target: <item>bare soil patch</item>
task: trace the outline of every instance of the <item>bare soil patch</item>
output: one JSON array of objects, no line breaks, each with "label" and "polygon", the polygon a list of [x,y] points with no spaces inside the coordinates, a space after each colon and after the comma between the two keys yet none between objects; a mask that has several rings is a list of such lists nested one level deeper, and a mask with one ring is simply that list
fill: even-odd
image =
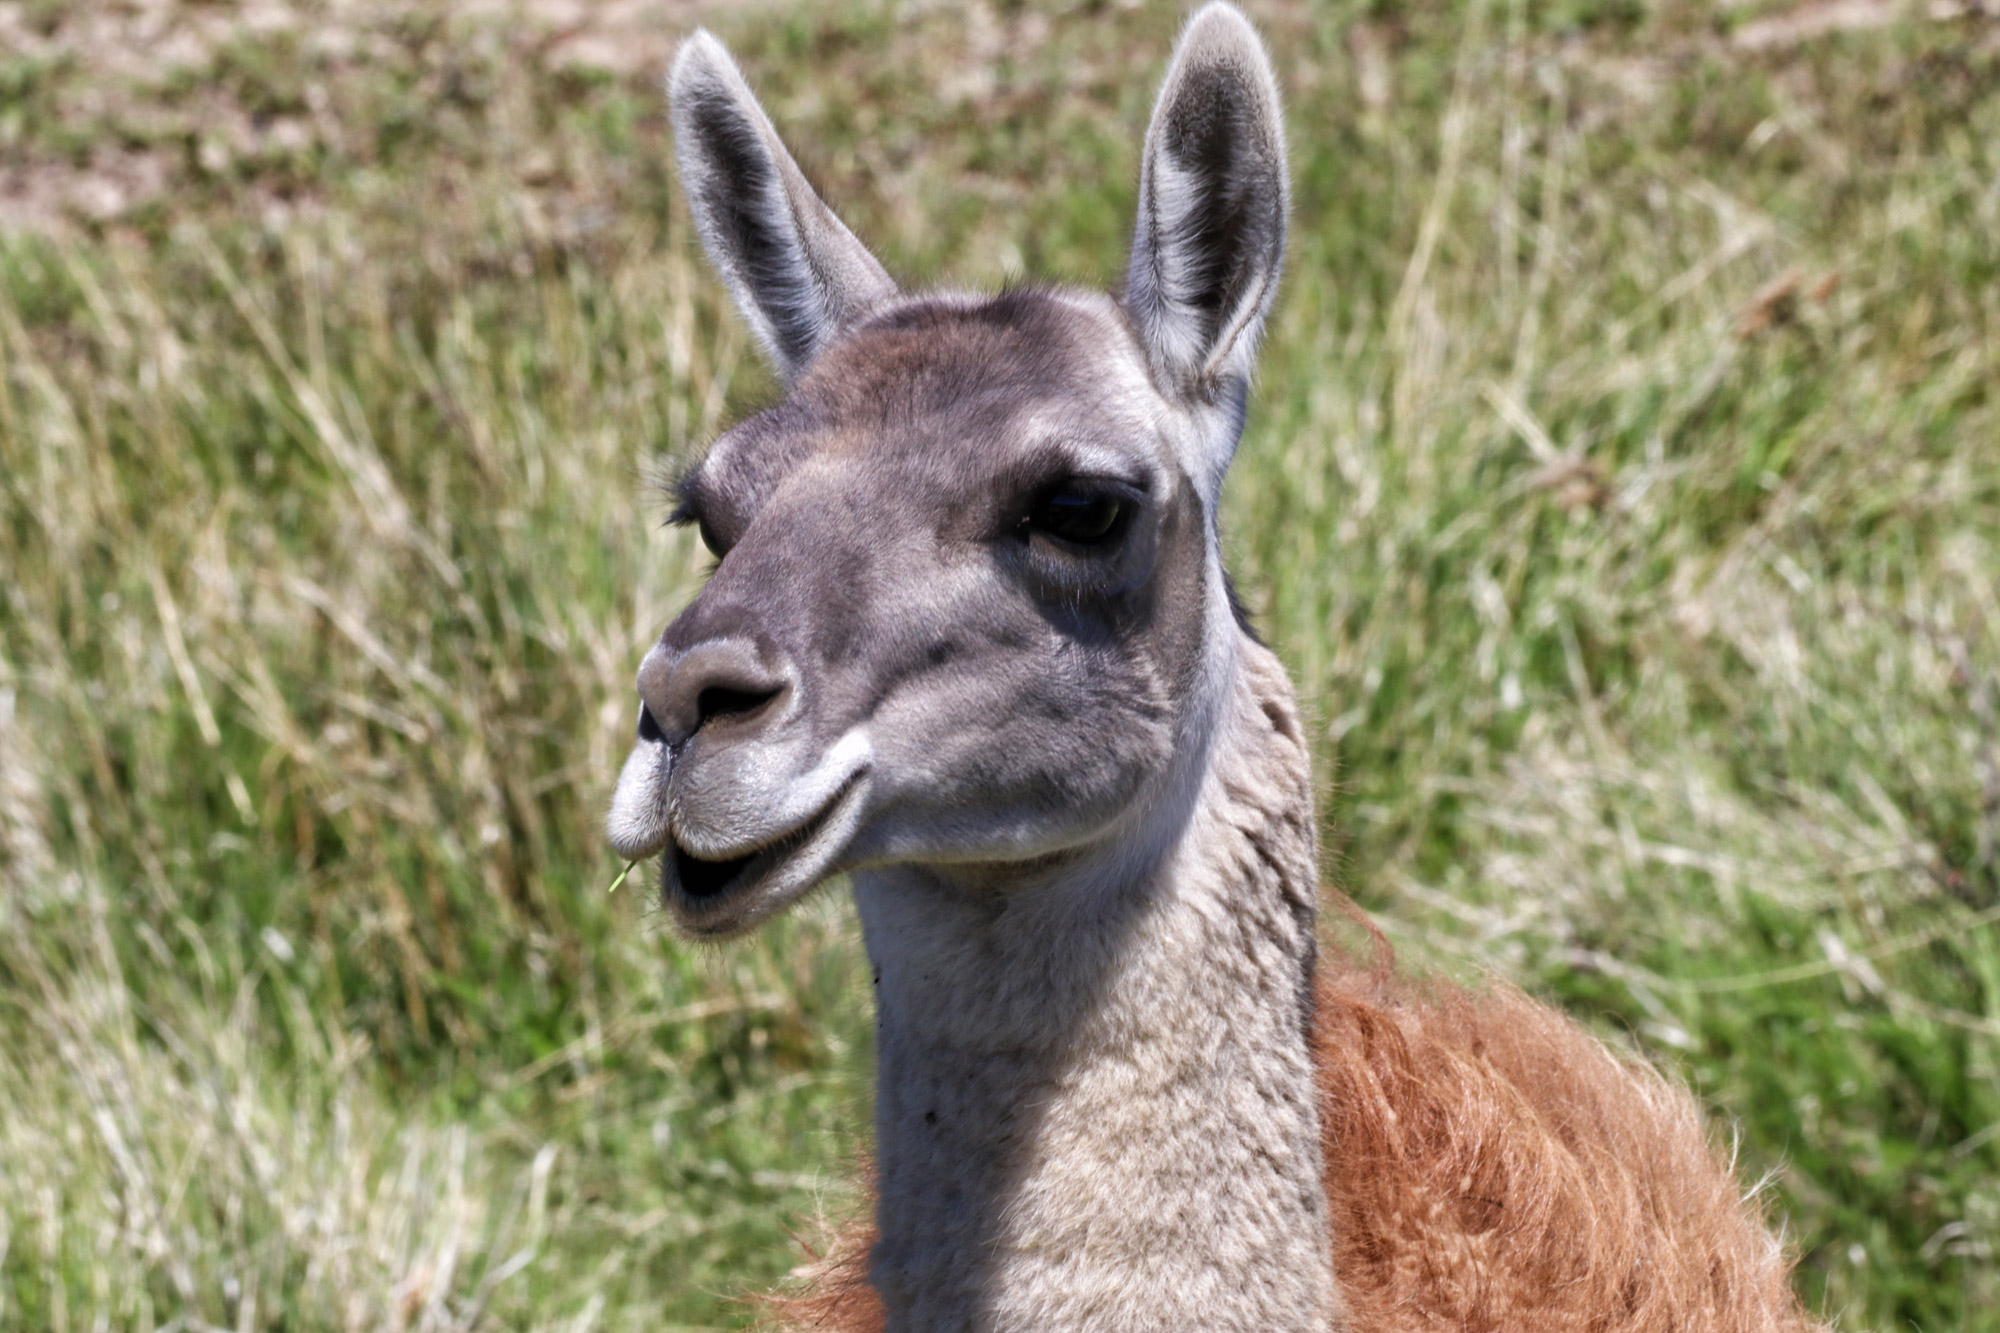
[{"label": "bare soil patch", "polygon": [[418,115],[427,94],[458,100],[468,95],[461,54],[483,49],[499,67],[592,78],[635,78],[663,70],[678,39],[701,19],[765,5],[753,0],[347,0],[263,0],[224,6],[175,0],[104,0],[75,4],[16,0],[0,4],[0,107],[0,191],[0,230],[56,230],[69,223],[112,223],[165,196],[184,181],[253,176],[277,199],[299,192],[299,168],[324,155],[369,157],[346,112],[354,102],[415,91]]}]

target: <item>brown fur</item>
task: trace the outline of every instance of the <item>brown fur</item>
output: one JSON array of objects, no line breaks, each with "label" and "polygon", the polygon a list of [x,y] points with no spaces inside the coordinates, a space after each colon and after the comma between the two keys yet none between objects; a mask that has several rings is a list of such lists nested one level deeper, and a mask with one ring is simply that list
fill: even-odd
[{"label": "brown fur", "polygon": [[[1369,970],[1329,957],[1316,991],[1316,1047],[1336,1273],[1348,1305],[1350,1333],[1443,1333],[1448,1330],[1536,1333],[1768,1333],[1815,1328],[1787,1286],[1788,1260],[1710,1146],[1693,1098],[1649,1067],[1619,1058],[1563,1014],[1503,985],[1476,992],[1396,977],[1385,963]],[[880,1333],[884,1311],[865,1278],[873,1228],[859,1224],[838,1235],[828,1253],[806,1271],[809,1290],[768,1300],[777,1327],[826,1333]]]}]

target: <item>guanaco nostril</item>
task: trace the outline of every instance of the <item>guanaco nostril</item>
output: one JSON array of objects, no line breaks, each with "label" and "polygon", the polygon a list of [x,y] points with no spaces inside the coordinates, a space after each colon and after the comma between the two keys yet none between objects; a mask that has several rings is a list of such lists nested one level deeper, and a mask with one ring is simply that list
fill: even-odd
[{"label": "guanaco nostril", "polygon": [[721,717],[746,715],[755,713],[780,694],[782,687],[765,690],[743,690],[720,686],[712,686],[702,690],[696,698],[697,728]]},{"label": "guanaco nostril", "polygon": [[653,646],[640,666],[637,684],[642,711],[638,724],[640,742],[660,742],[677,752],[708,724],[721,721],[737,739],[746,739],[748,730],[776,722],[778,712],[797,684],[781,658],[746,639],[721,638],[704,641],[678,651],[663,641]]}]

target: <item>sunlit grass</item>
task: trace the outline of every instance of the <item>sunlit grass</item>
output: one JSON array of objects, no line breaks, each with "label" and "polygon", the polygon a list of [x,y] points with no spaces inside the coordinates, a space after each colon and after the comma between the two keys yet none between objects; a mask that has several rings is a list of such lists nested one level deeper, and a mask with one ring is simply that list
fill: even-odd
[{"label": "sunlit grass", "polygon": [[[705,566],[651,484],[769,385],[669,203],[665,123],[649,70],[579,66],[541,29],[383,5],[352,20],[354,44],[247,28],[187,71],[115,84],[76,53],[0,67],[24,112],[0,127],[23,162],[89,173],[155,152],[165,185],[114,210],[56,209],[0,243],[0,1328],[720,1328],[747,1317],[728,1298],[781,1276],[821,1210],[839,1215],[865,1122],[869,1013],[848,909],[834,894],[754,943],[694,951],[671,939],[600,842],[599,819],[632,724],[631,673]],[[1297,191],[1289,275],[1228,504],[1238,581],[1318,719],[1332,876],[1374,910],[1412,961],[1509,975],[1684,1073],[1790,1225],[1804,1291],[1849,1328],[1992,1328],[2000,1301],[2000,656],[2000,72],[1989,30],[1967,21],[1739,42],[1701,6],[1258,7],[1287,86]],[[1142,122],[1177,19],[1166,11],[859,7],[717,19],[814,176],[899,273],[985,285],[1027,274],[1106,282],[1121,263]]]}]

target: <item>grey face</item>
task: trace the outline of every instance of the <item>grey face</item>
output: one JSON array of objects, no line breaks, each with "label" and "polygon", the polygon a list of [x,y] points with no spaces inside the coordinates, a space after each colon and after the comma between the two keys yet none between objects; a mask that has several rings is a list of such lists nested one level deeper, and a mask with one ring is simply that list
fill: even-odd
[{"label": "grey face", "polygon": [[[682,484],[682,513],[722,558],[707,588],[665,632],[641,669],[642,732],[662,747],[668,904],[692,930],[734,926],[760,879],[894,861],[1009,861],[1049,855],[1105,835],[1165,772],[1200,664],[1205,529],[1198,499],[1163,438],[1140,352],[1108,305],[1027,292],[984,302],[915,301],[876,316],[820,357],[783,404],[729,431]],[[776,841],[802,864],[751,855]]]},{"label": "grey face", "polygon": [[1274,92],[1254,38],[1240,20],[1190,30],[1149,135],[1146,197],[1130,280],[1139,309],[1087,292],[1023,291],[992,298],[905,297],[805,184],[720,46],[702,34],[682,50],[671,85],[683,178],[709,250],[789,386],[783,403],[730,429],[682,482],[679,520],[696,525],[720,561],[706,589],[665,631],[640,668],[639,740],[621,778],[609,826],[613,847],[629,857],[661,856],[664,901],[684,930],[707,936],[747,929],[836,871],[908,862],[980,872],[1075,858],[1128,834],[1174,779],[1176,756],[1203,750],[1212,693],[1234,640],[1209,516],[1235,436],[1250,356],[1282,247],[1283,171]]}]

